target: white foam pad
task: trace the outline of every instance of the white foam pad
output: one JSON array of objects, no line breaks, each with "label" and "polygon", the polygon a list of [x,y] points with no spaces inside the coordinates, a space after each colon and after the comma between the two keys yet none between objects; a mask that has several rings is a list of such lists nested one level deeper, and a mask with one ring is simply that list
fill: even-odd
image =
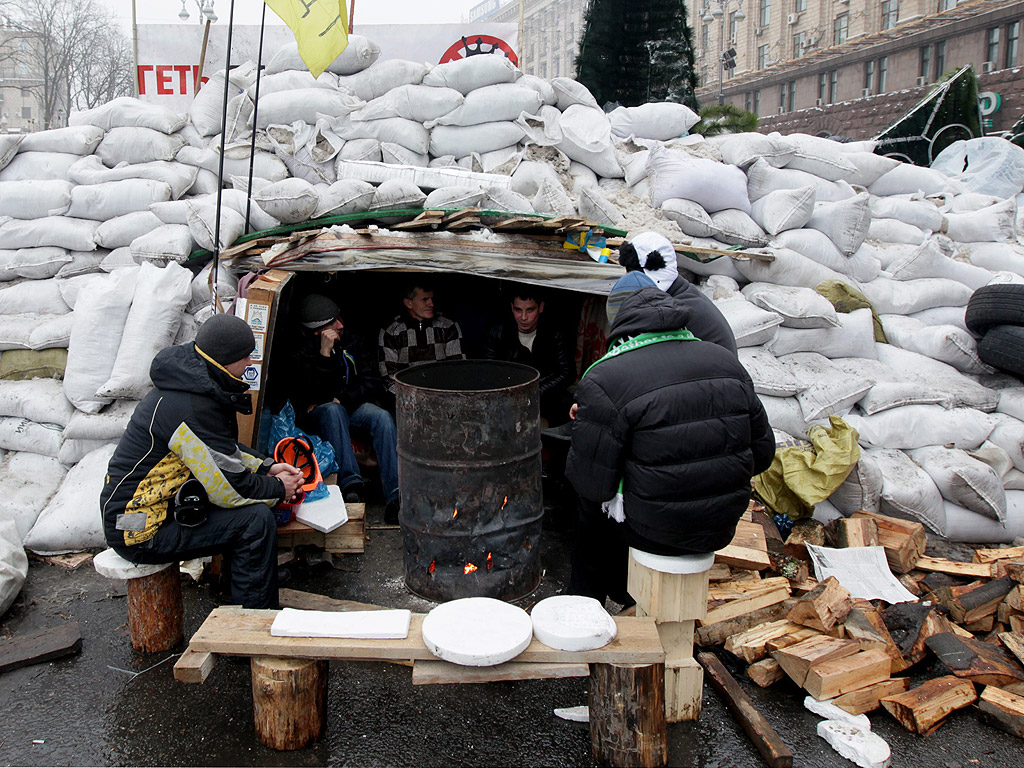
[{"label": "white foam pad", "polygon": [[302,610],[283,608],[272,623],[271,636],[367,639],[405,639],[408,635],[412,613],[408,610],[392,610],[337,612]]},{"label": "white foam pad", "polygon": [[613,619],[595,598],[571,595],[558,595],[541,600],[531,611],[534,634],[540,642],[553,648],[568,651],[583,651],[601,648],[616,637],[617,627]]},{"label": "white foam pad", "polygon": [[329,493],[328,497],[314,501],[303,502],[296,511],[296,520],[318,531],[325,533],[332,532],[348,521],[347,511],[341,489],[335,485],[327,486]]},{"label": "white foam pad", "polygon": [[529,646],[533,636],[533,625],[529,615],[522,609],[492,598],[476,597],[455,600],[438,606],[429,612],[422,623],[422,639],[427,648],[440,659],[464,666],[493,666],[513,659]]},{"label": "white foam pad", "polygon": [[632,548],[630,548],[631,555],[637,563],[659,572],[674,574],[690,574],[701,573],[709,570],[714,564],[715,552],[696,555],[666,556],[653,554]]},{"label": "white foam pad", "polygon": [[96,571],[107,578],[128,580],[152,575],[172,566],[177,567],[178,563],[148,564],[135,564],[123,558],[112,549],[107,549],[95,556],[93,562]]},{"label": "white foam pad", "polygon": [[818,735],[824,739],[841,755],[862,768],[888,768],[891,762],[891,751],[887,742],[872,732],[850,723],[833,720],[825,720],[818,723],[816,730]]}]

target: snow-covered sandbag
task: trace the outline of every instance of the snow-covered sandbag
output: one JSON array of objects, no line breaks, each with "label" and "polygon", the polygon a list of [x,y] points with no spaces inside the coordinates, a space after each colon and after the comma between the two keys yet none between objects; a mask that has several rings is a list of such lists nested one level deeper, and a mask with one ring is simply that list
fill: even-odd
[{"label": "snow-covered sandbag", "polygon": [[722,242],[747,248],[757,248],[767,245],[769,239],[767,235],[746,212],[738,209],[724,209],[711,214],[711,218],[714,229],[714,237]]},{"label": "snow-covered sandbag", "polygon": [[665,217],[676,223],[684,234],[694,237],[713,237],[716,230],[711,218],[701,205],[693,201],[681,198],[670,198],[662,203],[661,210]]},{"label": "snow-covered sandbag", "polygon": [[478,207],[487,193],[480,187],[444,187],[433,191],[427,195],[423,205],[424,209],[439,208],[445,209],[454,208]]},{"label": "snow-covered sandbag", "polygon": [[961,190],[962,185],[939,171],[902,162],[899,166],[881,176],[873,183],[868,188],[871,194],[881,197],[887,196],[920,193],[928,195],[944,192],[956,192]]},{"label": "snow-covered sandbag", "polygon": [[535,161],[523,161],[517,168],[512,176],[511,187],[512,191],[529,198],[533,197],[546,180],[557,184],[561,183],[557,172],[548,164]]},{"label": "snow-covered sandbag", "polygon": [[67,347],[74,313],[68,312],[64,314],[49,314],[25,313],[0,315],[0,350],[22,349],[37,350]]},{"label": "snow-covered sandbag", "polygon": [[743,295],[753,304],[780,315],[783,319],[782,325],[789,328],[823,328],[838,327],[840,323],[835,308],[829,301],[812,289],[757,282],[745,286],[742,290]]},{"label": "snow-covered sandbag", "polygon": [[[362,121],[398,117],[422,123],[436,120],[458,109],[463,105],[465,98],[459,91],[449,88],[407,84],[398,87],[371,101],[364,107],[352,113],[350,118],[354,121]],[[499,118],[485,118],[482,123]]]},{"label": "snow-covered sandbag", "polygon": [[146,261],[162,264],[172,262],[181,263],[187,260],[195,246],[195,242],[187,225],[163,225],[146,234],[138,237],[129,246],[130,252],[137,264]]},{"label": "snow-covered sandbag", "polygon": [[845,257],[828,235],[816,229],[805,228],[785,230],[774,238],[773,247],[777,249],[788,249],[798,253],[835,273],[846,276],[857,282],[867,282],[876,278],[881,270],[878,262],[863,254],[857,254],[853,257]]},{"label": "snow-covered sandbag", "polygon": [[504,121],[514,121],[524,113],[532,115],[538,113],[542,105],[542,98],[535,90],[515,83],[505,82],[476,89],[467,93],[462,104],[426,126],[431,128],[435,125],[469,126],[484,123]]},{"label": "snow-covered sandbag", "polygon": [[[380,54],[380,46],[363,35],[349,34],[347,48],[327,67],[327,71],[340,75],[352,75],[365,70],[375,62]],[[300,55],[296,41],[289,41],[280,47],[270,59],[266,66],[266,75],[272,75],[291,70],[309,71]]]},{"label": "snow-covered sandbag", "polygon": [[815,328],[807,329],[780,327],[775,338],[765,345],[767,349],[778,357],[795,352],[818,352],[831,359],[850,357],[872,358],[876,357],[871,310],[864,308],[845,314],[837,314],[839,326],[834,328]]},{"label": "snow-covered sandbag", "polygon": [[32,219],[55,215],[62,215],[66,213],[70,204],[73,185],[67,180],[34,181],[20,181],[0,182],[0,215],[7,216],[18,219]]},{"label": "snow-covered sandbag", "polygon": [[[429,167],[429,155],[415,153],[400,145],[386,142],[382,142],[381,146],[382,162],[393,165],[408,166]],[[333,184],[333,179],[328,181]]]},{"label": "snow-covered sandbag", "polygon": [[816,188],[816,200],[837,200],[852,196],[856,193],[850,188],[848,194],[845,187],[838,186],[836,182],[832,182],[800,170],[789,168],[774,168],[767,161],[758,159],[747,170],[747,190],[751,203],[772,192],[783,189],[795,189],[811,185]]},{"label": "snow-covered sandbag", "polygon": [[886,173],[899,165],[900,161],[893,158],[886,157],[869,152],[845,152],[845,158],[855,166],[857,172],[845,179],[851,184],[867,188]]},{"label": "snow-covered sandbag", "polygon": [[846,180],[857,174],[857,168],[846,156],[839,147],[838,143],[831,140],[804,134],[791,134],[786,137],[793,147],[793,153],[785,168],[800,170],[830,181]]},{"label": "snow-covered sandbag", "polygon": [[618,107],[609,113],[612,134],[621,137],[634,136],[638,138],[665,141],[683,135],[699,121],[699,116],[688,107],[682,104],[671,102],[655,102],[633,107]]},{"label": "snow-covered sandbag", "polygon": [[72,258],[69,251],[63,248],[50,247],[20,249],[14,252],[14,257],[8,262],[7,267],[13,271],[16,276],[34,280],[43,280],[54,276],[66,265],[71,262]]},{"label": "snow-covered sandbag", "polygon": [[943,149],[931,164],[931,168],[959,181],[966,190],[985,193],[1007,199],[1020,193],[1024,182],[1024,149],[1005,139],[993,136],[956,141]]},{"label": "snow-covered sandbag", "polygon": [[80,185],[93,185],[130,179],[148,179],[169,184],[173,199],[178,199],[195,184],[197,171],[195,167],[177,162],[156,161],[131,165],[123,165],[113,168],[107,168],[97,156],[88,156],[80,159],[69,168],[68,176],[71,181]]},{"label": "snow-covered sandbag", "polygon": [[170,345],[174,338],[183,312],[191,297],[192,272],[176,264],[171,263],[161,269],[149,264],[141,265],[131,307],[126,320],[121,341],[109,379],[97,389],[96,394],[101,399],[142,399],[152,385],[149,375],[149,369],[157,352]]},{"label": "snow-covered sandbag", "polygon": [[546,79],[537,76],[524,74],[519,80],[518,84],[534,89],[541,96],[544,106],[553,106],[557,104],[558,97],[552,84]]},{"label": "snow-covered sandbag", "polygon": [[87,251],[94,250],[96,246],[94,235],[99,222],[85,219],[72,218],[64,216],[49,216],[30,220],[12,219],[0,226],[0,248],[7,249],[30,248],[52,246],[78,251]]},{"label": "snow-covered sandbag", "polygon": [[389,59],[376,62],[371,66],[355,74],[338,78],[337,86],[352,93],[362,100],[368,102],[404,85],[419,85],[430,68],[427,64],[400,59]]},{"label": "snow-covered sandbag", "polygon": [[904,280],[927,278],[946,278],[960,282],[967,286],[973,291],[989,283],[993,276],[989,270],[949,258],[931,241],[927,241],[909,254],[899,257],[885,268],[895,280]]},{"label": "snow-covered sandbag", "polygon": [[579,198],[578,209],[580,215],[590,220],[595,221],[602,225],[620,228],[624,225],[625,220],[620,210],[606,197],[598,186],[583,186],[578,193]]},{"label": "snow-covered sandbag", "polygon": [[75,154],[59,152],[24,152],[18,154],[0,170],[0,182],[10,182],[30,180],[69,180],[69,170],[81,157]]},{"label": "snow-covered sandbag", "polygon": [[24,381],[0,381],[0,416],[20,418],[39,423],[57,424],[64,428],[75,410],[64,395],[61,382],[53,379],[39,379]]},{"label": "snow-covered sandbag", "polygon": [[40,131],[27,134],[18,151],[25,152],[30,151],[70,153],[80,155],[91,155],[104,136],[104,130],[98,127],[89,125],[83,125]]},{"label": "snow-covered sandbag", "polygon": [[41,423],[14,417],[0,417],[0,449],[11,451],[25,451],[56,458],[59,452],[61,427],[58,425]]},{"label": "snow-covered sandbag", "polygon": [[[198,190],[194,184],[191,193],[198,194],[217,191],[216,175],[219,171],[220,157],[219,149],[199,149],[192,147],[184,147],[178,154],[176,159],[182,163],[200,168],[213,174],[211,189]],[[279,181],[289,177],[289,171],[283,162],[271,152],[257,150],[252,159],[254,177],[265,179],[270,182]],[[250,171],[250,158],[247,153],[243,156],[235,157],[227,153],[224,158],[223,177],[226,181],[235,176],[247,179]],[[196,184],[198,184],[203,175],[202,171],[197,175]]]},{"label": "snow-covered sandbag", "polygon": [[747,196],[747,184],[745,175],[737,168],[701,158],[695,158],[685,152],[668,150],[658,147],[650,151],[647,167],[651,189],[651,198],[655,207],[659,207],[670,198],[682,198],[696,202],[710,214],[727,209],[737,209],[749,214],[750,202]]},{"label": "snow-covered sandbag", "polygon": [[253,198],[263,211],[284,224],[296,223],[307,220],[316,209],[319,199],[316,188],[304,179],[291,178],[270,184],[254,194]]},{"label": "snow-covered sandbag", "polygon": [[55,315],[69,312],[70,308],[62,298],[58,281],[54,279],[47,280],[32,280],[0,289],[0,315],[32,313],[49,314]]},{"label": "snow-covered sandbag", "polygon": [[862,451],[859,460],[845,480],[829,497],[829,501],[842,513],[847,516],[861,510],[878,513],[883,480],[881,468],[871,452]]},{"label": "snow-covered sandbag", "polygon": [[69,252],[71,259],[58,270],[55,276],[60,279],[73,277],[100,272],[100,263],[109,252],[105,249],[98,249],[90,252]]},{"label": "snow-covered sandbag", "polygon": [[990,436],[997,424],[997,418],[974,409],[966,408],[946,409],[938,405],[908,405],[883,411],[869,416],[849,415],[845,420],[859,432],[859,443],[865,446],[906,449],[948,444],[967,450],[973,450],[982,444]]},{"label": "snow-covered sandbag", "polygon": [[67,120],[70,126],[89,125],[96,126],[108,131],[120,127],[143,127],[169,134],[179,131],[187,122],[187,116],[176,113],[163,106],[142,101],[129,97],[120,97],[92,109],[83,111],[72,111]]},{"label": "snow-covered sandbag", "polygon": [[933,532],[944,535],[945,529],[945,516],[942,496],[929,475],[900,450],[886,449],[873,449],[861,453],[874,460],[883,478],[878,510],[884,515],[921,522]]},{"label": "snow-covered sandbag", "polygon": [[1019,537],[1024,537],[1024,490],[1010,490],[1006,492],[1007,504],[1007,511],[1005,523],[1001,523],[947,501],[944,506],[946,521],[946,537],[952,541],[974,544],[1009,544]]},{"label": "snow-covered sandbag", "polygon": [[786,230],[802,228],[810,219],[814,212],[816,187],[812,185],[791,189],[783,189],[771,192],[751,203],[751,216],[769,235],[777,235]]},{"label": "snow-covered sandbag", "polygon": [[943,498],[972,511],[998,521],[1004,521],[1006,514],[1006,498],[1001,479],[992,467],[970,456],[964,450],[947,448],[940,446],[932,446],[912,450],[907,453],[934,481]]},{"label": "snow-covered sandbag", "polygon": [[109,130],[94,153],[107,166],[112,168],[120,163],[126,162],[130,164],[173,160],[186,141],[177,135],[168,135],[150,128],[138,127],[119,127]]},{"label": "snow-covered sandbag", "polygon": [[355,179],[342,179],[326,187],[318,188],[318,201],[317,206],[313,212],[312,218],[341,215],[368,210],[376,191],[371,183]]},{"label": "snow-covered sandbag", "polygon": [[876,347],[877,359],[889,366],[900,376],[909,381],[923,380],[930,385],[929,391],[937,390],[945,396],[940,402],[947,407],[966,407],[989,412],[994,411],[998,403],[999,395],[996,391],[988,388],[969,378],[948,364],[924,355],[889,344],[877,343]]},{"label": "snow-covered sandbag", "polygon": [[531,143],[537,146],[558,146],[564,138],[560,127],[561,115],[557,108],[544,105],[533,114],[525,113],[518,116],[514,122],[522,128],[524,132],[523,143]]},{"label": "snow-covered sandbag", "polygon": [[[602,110],[575,104],[564,111],[559,124],[564,137],[558,147],[567,157],[589,167],[602,178],[622,178],[624,174],[616,158],[611,136],[611,128],[608,118]],[[666,195],[664,199],[683,195]]]},{"label": "snow-covered sandbag", "polygon": [[230,207],[222,206],[219,219],[219,245],[216,244],[218,219],[216,206],[212,204],[194,204],[188,201],[188,227],[193,239],[199,247],[208,250],[225,249],[235,242],[245,231],[245,217]]},{"label": "snow-covered sandbag", "polygon": [[827,235],[843,255],[849,257],[854,255],[866,238],[871,220],[871,211],[868,204],[868,195],[863,193],[847,200],[836,202],[820,202],[815,204],[814,210],[806,226],[820,231]]},{"label": "snow-covered sandbag", "polygon": [[[201,136],[205,137],[220,133],[223,127],[223,120],[225,77],[223,70],[218,69],[199,90],[189,107],[190,120]],[[228,79],[229,100],[238,96],[255,83],[256,77],[255,65],[251,62],[246,63],[231,70]],[[267,94],[261,89],[261,98]]]},{"label": "snow-covered sandbag", "polygon": [[880,277],[862,285],[862,291],[879,314],[892,314],[905,315],[934,307],[965,306],[969,300],[972,293],[971,289],[957,281],[941,278],[928,278],[900,281]]},{"label": "snow-covered sandbag", "polygon": [[738,358],[752,379],[755,393],[774,397],[783,398],[794,396],[805,388],[808,384],[798,382],[789,368],[780,362],[769,352],[759,347],[747,347],[738,349]]},{"label": "snow-covered sandbag", "polygon": [[915,200],[902,197],[879,197],[872,195],[869,202],[872,216],[879,219],[894,219],[927,232],[937,232],[942,229],[944,220],[943,213],[932,203],[925,200]]},{"label": "snow-covered sandbag", "polygon": [[802,352],[783,356],[778,359],[804,388],[795,396],[808,423],[831,415],[844,416],[872,385],[872,381],[864,376],[852,378],[824,356],[815,352]]},{"label": "snow-covered sandbag", "polygon": [[265,129],[271,125],[288,125],[298,121],[312,125],[316,123],[319,115],[335,118],[345,116],[363,106],[363,102],[347,93],[319,88],[308,88],[292,91],[283,91],[261,97],[255,127],[259,129]]},{"label": "snow-covered sandbag", "polygon": [[150,232],[162,225],[162,221],[151,211],[146,210],[115,217],[101,223],[96,229],[94,239],[99,246],[110,249],[129,246],[134,239]]},{"label": "snow-covered sandbag", "polygon": [[545,180],[541,184],[532,201],[532,205],[535,211],[559,216],[564,215],[571,215],[575,213],[575,206],[571,198],[562,185]]},{"label": "snow-covered sandbag", "polygon": [[401,179],[390,179],[383,182],[378,186],[367,210],[374,211],[393,209],[414,209],[421,208],[427,197],[415,183]]},{"label": "snow-covered sandbag", "polygon": [[[259,85],[259,94],[261,98],[272,93],[309,88],[322,88],[332,90],[337,90],[339,80],[337,75],[328,71],[323,72],[318,78],[314,78],[310,72],[305,70],[287,70],[273,74],[262,74]],[[256,83],[254,82],[245,90],[250,99],[256,100]],[[365,97],[360,97],[365,101]]]},{"label": "snow-covered sandbag", "polygon": [[99,500],[108,464],[116,446],[108,444],[85,457],[69,471],[57,493],[43,510],[24,542],[25,548],[41,555],[51,555],[105,546]]},{"label": "snow-covered sandbag", "polygon": [[120,181],[109,182],[86,186],[76,186],[71,192],[67,216],[104,222],[117,217],[142,211],[147,211],[149,204],[171,200],[172,194],[170,186],[163,182],[146,179],[128,179]]},{"label": "snow-covered sandbag", "polygon": [[767,135],[752,132],[724,136],[718,146],[725,162],[745,169],[761,158],[769,165],[776,168],[784,167],[793,156],[796,147],[786,138],[775,132]]},{"label": "snow-covered sandbag", "polygon": [[919,320],[906,316],[886,314],[880,316],[885,334],[890,344],[919,353],[946,363],[963,372],[976,373],[984,373],[990,370],[979,358],[977,352],[977,343],[970,333],[954,326],[946,325],[927,326]]},{"label": "snow-covered sandbag", "polygon": [[27,452],[10,453],[0,461],[0,520],[11,520],[16,525],[18,546],[34,525],[42,510],[57,491],[66,474],[65,470],[55,458]]},{"label": "snow-covered sandbag", "polygon": [[28,569],[28,560],[21,542],[21,537],[13,520],[0,517],[0,618],[8,610],[18,596],[27,577]]},{"label": "snow-covered sandbag", "polygon": [[[801,408],[795,397],[774,397],[766,395],[758,395],[767,415],[770,424],[776,429],[780,429],[796,437],[806,439],[807,431],[814,424],[806,422]],[[819,420],[818,424],[827,425],[827,420]]]},{"label": "snow-covered sandbag", "polygon": [[968,331],[965,321],[965,307],[936,307],[907,315],[907,317],[915,319],[928,326],[951,325],[964,331]]},{"label": "snow-covered sandbag", "polygon": [[1008,243],[970,243],[968,244],[958,245],[958,255],[969,259],[971,264],[993,271],[1007,271],[1019,275],[1024,274],[1024,246]]},{"label": "snow-covered sandbag", "polygon": [[439,125],[430,132],[429,143],[429,153],[433,156],[453,155],[457,159],[465,157],[475,152],[482,153],[494,151],[517,144],[524,136],[523,128],[513,122],[503,121],[470,126],[451,126]]},{"label": "snow-covered sandbag", "polygon": [[624,149],[625,143],[616,142],[617,156],[619,163],[623,170],[627,186],[632,187],[648,177],[647,164],[651,152],[647,149],[640,149],[636,151],[628,151]]},{"label": "snow-covered sandbag", "polygon": [[946,235],[955,242],[999,242],[1016,243],[1016,200],[1012,198],[987,208],[969,213],[947,213],[945,217],[947,225]]},{"label": "snow-covered sandbag", "polygon": [[736,347],[759,347],[774,338],[777,329],[783,321],[780,315],[761,308],[741,297],[715,302],[716,306],[727,321],[736,339]]},{"label": "snow-covered sandbag", "polygon": [[533,212],[532,202],[527,198],[515,191],[491,187],[487,191],[483,207],[488,210],[515,212]]},{"label": "snow-covered sandbag", "polygon": [[746,260],[731,260],[737,271],[749,282],[765,282],[781,285],[814,288],[824,281],[833,280],[848,282],[846,276],[818,263],[795,251],[788,248],[779,247],[772,249],[773,261],[768,262],[754,259]]},{"label": "snow-covered sandbag", "polygon": [[926,232],[917,227],[898,220],[889,218],[876,218],[871,221],[868,232],[868,238],[885,243],[904,243],[916,245],[921,244],[927,236]]},{"label": "snow-covered sandbag", "polygon": [[480,88],[501,83],[514,83],[522,74],[510,60],[502,56],[492,55],[490,56],[474,56],[456,60],[433,67],[423,78],[423,84],[429,86],[451,88],[465,94]]},{"label": "snow-covered sandbag", "polygon": [[563,112],[573,105],[580,105],[595,109],[600,108],[595,98],[586,86],[574,79],[566,77],[556,77],[551,80],[550,84],[556,96],[556,107]]},{"label": "snow-covered sandbag", "polygon": [[907,375],[899,373],[890,366],[878,360],[858,358],[842,358],[833,362],[850,377],[863,377],[873,382],[871,389],[858,401],[857,406],[865,413],[869,415],[885,410],[911,404],[945,404],[947,397],[940,384],[933,383],[924,376]]}]

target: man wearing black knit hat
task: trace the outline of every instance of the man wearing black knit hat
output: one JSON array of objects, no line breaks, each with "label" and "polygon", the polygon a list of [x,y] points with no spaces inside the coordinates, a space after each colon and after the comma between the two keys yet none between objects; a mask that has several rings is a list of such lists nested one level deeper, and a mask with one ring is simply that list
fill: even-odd
[{"label": "man wearing black knit hat", "polygon": [[149,373],[155,386],[138,405],[110,461],[100,499],[106,541],[119,555],[135,563],[164,563],[220,554],[230,579],[232,600],[246,608],[277,608],[277,527],[270,506],[295,497],[303,479],[299,469],[264,458],[237,442],[237,413],[252,413],[249,386],[241,378],[256,343],[246,321],[232,315],[215,315],[200,327],[195,342],[163,349],[155,357]]},{"label": "man wearing black knit hat", "polygon": [[333,446],[339,465],[339,484],[346,502],[357,503],[364,500],[363,481],[351,442],[350,431],[365,432],[370,436],[378,464],[385,501],[385,522],[397,525],[400,502],[398,482],[397,433],[394,418],[379,404],[385,392],[374,359],[356,336],[345,330],[338,305],[328,297],[312,293],[300,302],[298,316],[302,334],[293,351],[289,396],[296,411],[298,425],[306,431],[316,433]]}]

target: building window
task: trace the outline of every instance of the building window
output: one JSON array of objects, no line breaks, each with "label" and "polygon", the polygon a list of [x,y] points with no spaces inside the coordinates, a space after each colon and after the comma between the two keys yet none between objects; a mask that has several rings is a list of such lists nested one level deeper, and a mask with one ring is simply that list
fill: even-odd
[{"label": "building window", "polygon": [[744,107],[745,111],[750,112],[752,108],[752,92],[749,91],[745,93],[745,100]]},{"label": "building window", "polygon": [[22,119],[29,120],[32,118],[32,110],[30,106],[22,106],[21,111],[21,115]]},{"label": "building window", "polygon": [[1006,28],[1006,43],[1004,55],[1004,68],[1010,68],[1016,66],[1017,61],[1020,32],[1020,22],[1016,21],[1008,24]]},{"label": "building window", "polygon": [[937,80],[941,78],[945,71],[945,53],[946,45],[945,41],[940,41],[935,44],[935,75],[934,79]]},{"label": "building window", "polygon": [[874,93],[874,85],[875,65],[873,60],[864,62],[864,70],[863,95],[869,95]]},{"label": "building window", "polygon": [[938,11],[941,12],[951,10],[957,7],[957,0],[939,0],[938,7]]},{"label": "building window", "polygon": [[759,0],[759,26],[765,28],[769,26],[770,16],[771,0]]},{"label": "building window", "polygon": [[881,29],[886,30],[894,28],[898,24],[899,8],[899,4],[898,0],[882,0],[881,5]]},{"label": "building window", "polygon": [[728,38],[730,43],[734,45],[736,43],[738,35],[738,22],[735,12],[730,12],[728,19]]},{"label": "building window", "polygon": [[758,46],[757,51],[757,69],[765,69],[768,65],[768,54],[769,46],[767,44]]},{"label": "building window", "polygon": [[803,12],[807,10],[807,4],[806,0],[794,0],[794,5],[793,10],[797,13]]},{"label": "building window", "polygon": [[788,82],[787,91],[787,111],[791,111],[795,110],[796,94],[796,81],[793,80]]},{"label": "building window", "polygon": [[702,27],[701,34],[701,40],[700,47],[706,51],[710,49],[710,24],[706,24]]},{"label": "building window", "polygon": [[806,33],[803,32],[794,33],[792,40],[793,44],[793,58],[798,58],[804,55],[805,51]]},{"label": "building window", "polygon": [[547,61],[541,63],[540,68],[540,77],[546,79],[548,76],[548,72]]},{"label": "building window", "polygon": [[828,101],[830,104],[837,102],[838,80],[838,70],[831,70],[829,73],[829,88]]},{"label": "building window", "polygon": [[753,96],[753,113],[759,115],[760,113],[760,100],[761,90],[755,90]]},{"label": "building window", "polygon": [[844,13],[837,16],[833,22],[833,45],[839,45],[845,43],[848,37],[849,23],[849,17],[848,13]]},{"label": "building window", "polygon": [[31,98],[32,94],[31,89],[24,87],[20,88],[21,98],[26,99]]},{"label": "building window", "polygon": [[823,72],[818,75],[818,85],[817,98],[819,102],[826,103],[827,95],[827,74]]},{"label": "building window", "polygon": [[878,93],[885,93],[887,89],[887,57],[881,57],[878,61]]},{"label": "building window", "polygon": [[920,57],[919,76],[927,81],[930,77],[931,63],[931,46],[924,46],[919,49],[920,53]]},{"label": "building window", "polygon": [[557,77],[561,76],[561,56],[555,56],[553,64],[553,75]]},{"label": "building window", "polygon": [[779,113],[787,111],[787,85],[783,82],[779,87]]},{"label": "building window", "polygon": [[990,62],[994,65],[997,60],[999,44],[999,28],[989,28],[986,33],[986,46],[985,61]]}]

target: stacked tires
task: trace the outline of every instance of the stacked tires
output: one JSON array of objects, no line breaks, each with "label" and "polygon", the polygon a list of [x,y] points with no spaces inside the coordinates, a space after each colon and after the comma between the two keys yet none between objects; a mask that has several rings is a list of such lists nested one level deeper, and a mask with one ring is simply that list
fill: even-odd
[{"label": "stacked tires", "polygon": [[1024,379],[1024,284],[1003,283],[987,285],[975,291],[970,300],[966,311],[965,320],[968,329],[981,337],[977,351],[981,360],[991,366]]}]

